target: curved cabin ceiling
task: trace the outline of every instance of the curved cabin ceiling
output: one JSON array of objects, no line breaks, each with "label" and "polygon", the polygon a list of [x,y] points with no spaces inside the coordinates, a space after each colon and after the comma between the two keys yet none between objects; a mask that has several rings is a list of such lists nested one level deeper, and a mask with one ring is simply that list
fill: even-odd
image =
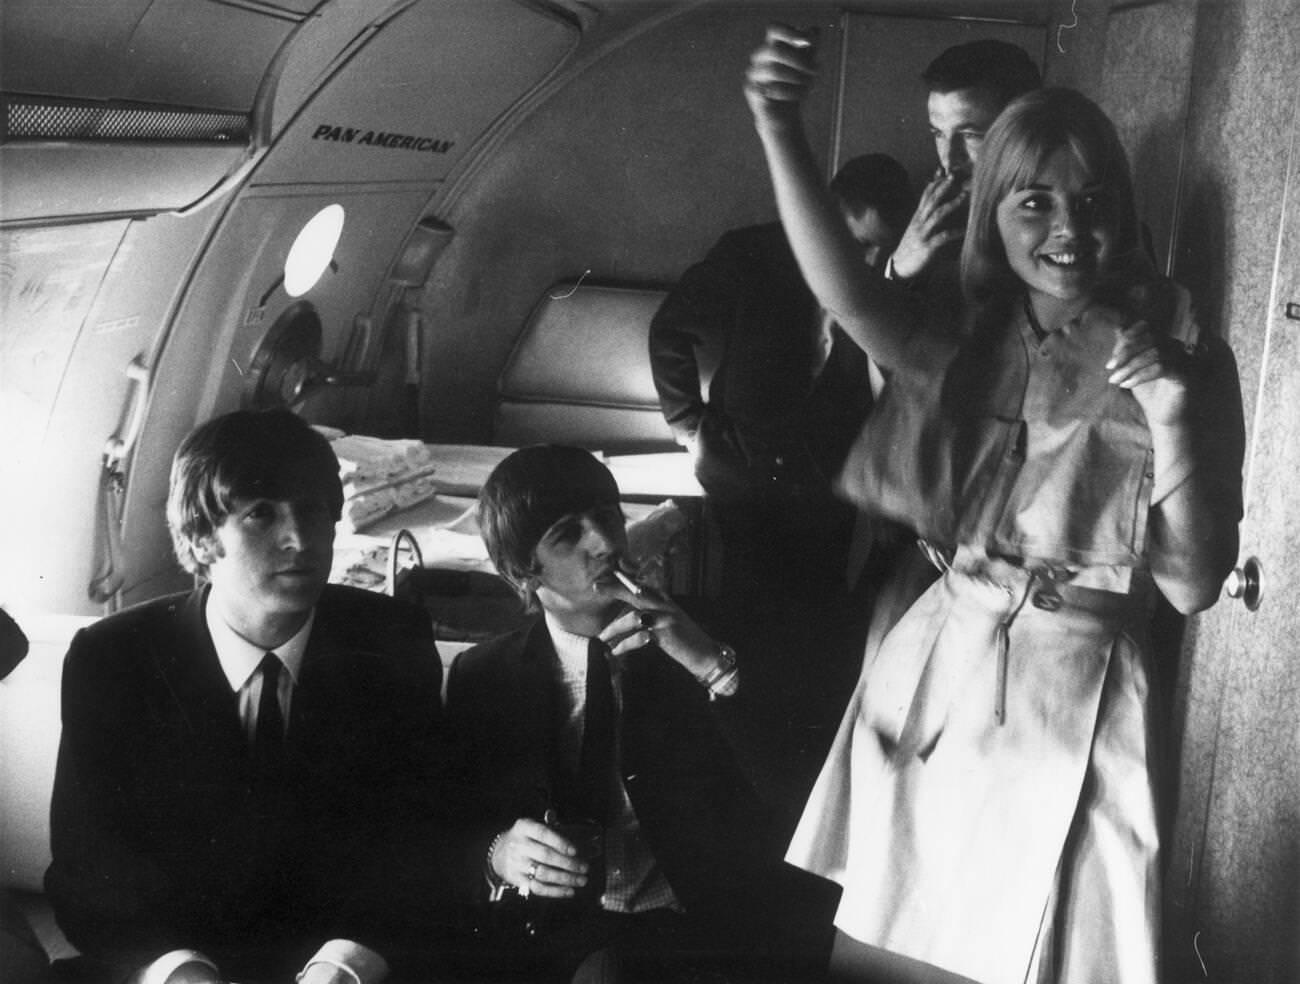
[{"label": "curved cabin ceiling", "polygon": [[[7,110],[0,151],[6,186],[0,198],[0,222],[115,214],[144,214],[189,207],[263,158],[259,181],[274,184],[332,181],[408,181],[428,185],[444,176],[509,104],[578,44],[580,19],[558,4],[448,0],[438,3],[398,0],[386,2],[269,3],[258,0],[136,0],[122,3],[69,5],[62,11],[41,0],[6,0],[0,52],[0,88]],[[299,114],[311,102],[311,126]],[[558,48],[549,34],[564,36]]]},{"label": "curved cabin ceiling", "polygon": [[[249,143],[249,121],[268,66],[307,11],[292,4],[230,4],[202,0],[126,0],[110,3],[53,4],[39,0],[5,0],[0,38],[0,87],[7,109],[0,162],[6,185],[0,200],[0,220],[10,221],[109,213],[141,214],[183,207],[199,198],[244,161]],[[196,136],[192,122],[216,115],[222,127]],[[16,121],[35,116],[38,126],[15,131]]]}]

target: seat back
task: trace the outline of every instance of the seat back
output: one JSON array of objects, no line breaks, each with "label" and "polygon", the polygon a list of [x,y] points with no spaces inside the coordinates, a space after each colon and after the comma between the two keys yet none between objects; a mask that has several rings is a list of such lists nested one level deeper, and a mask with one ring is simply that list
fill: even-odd
[{"label": "seat back", "polygon": [[658,289],[560,282],[547,290],[531,312],[499,379],[493,438],[498,445],[521,446],[543,442],[571,444],[602,452],[631,453],[676,450],[673,436],[662,415],[652,377],[647,349],[649,324],[666,293]]},{"label": "seat back", "polygon": [[54,922],[50,904],[43,894],[43,876],[50,859],[49,808],[61,731],[60,693],[63,659],[75,631],[95,621],[90,617],[49,615],[23,618],[20,623],[31,644],[27,657],[0,681],[0,954],[0,977],[13,982],[23,981],[23,967],[77,954]]}]

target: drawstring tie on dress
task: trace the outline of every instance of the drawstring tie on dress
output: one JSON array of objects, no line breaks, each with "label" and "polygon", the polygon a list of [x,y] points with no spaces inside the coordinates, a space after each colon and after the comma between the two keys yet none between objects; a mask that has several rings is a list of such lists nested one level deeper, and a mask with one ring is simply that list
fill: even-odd
[{"label": "drawstring tie on dress", "polygon": [[[1009,647],[1009,629],[1033,591],[1040,576],[1038,572],[1030,571],[1017,602],[1004,618],[999,621],[995,631],[995,637],[998,650],[994,704],[994,715],[996,723],[1000,726],[1005,723],[1008,679]],[[1013,590],[1008,586],[1008,593]]]}]

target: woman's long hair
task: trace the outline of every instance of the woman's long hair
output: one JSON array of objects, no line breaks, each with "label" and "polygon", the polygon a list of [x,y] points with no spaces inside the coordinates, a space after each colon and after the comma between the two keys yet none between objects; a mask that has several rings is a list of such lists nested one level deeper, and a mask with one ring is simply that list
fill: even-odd
[{"label": "woman's long hair", "polygon": [[984,141],[974,175],[969,221],[961,258],[962,286],[968,300],[979,308],[1020,293],[1021,282],[1009,265],[997,224],[997,208],[1007,195],[1029,186],[1055,152],[1066,148],[1103,189],[1105,214],[1114,231],[1114,249],[1099,288],[1118,287],[1153,274],[1150,262],[1141,246],[1135,198],[1127,156],[1111,121],[1097,105],[1080,93],[1069,88],[1051,87],[1032,91],[1011,102],[996,119]]}]

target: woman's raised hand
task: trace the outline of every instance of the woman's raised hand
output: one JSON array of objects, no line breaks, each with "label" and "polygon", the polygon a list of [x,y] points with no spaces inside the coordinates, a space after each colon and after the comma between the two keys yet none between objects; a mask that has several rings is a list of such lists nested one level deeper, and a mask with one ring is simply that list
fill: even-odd
[{"label": "woman's raised hand", "polygon": [[1184,347],[1175,340],[1152,331],[1147,322],[1139,321],[1117,331],[1116,342],[1105,368],[1111,372],[1107,380],[1112,384],[1130,390],[1144,411],[1149,426],[1174,426],[1184,422],[1188,409],[1188,377],[1189,357]]},{"label": "woman's raised hand", "polygon": [[797,29],[780,23],[768,26],[763,44],[752,53],[745,80],[744,91],[757,125],[777,125],[798,118],[799,106],[807,95],[817,76],[816,57],[817,29]]}]

